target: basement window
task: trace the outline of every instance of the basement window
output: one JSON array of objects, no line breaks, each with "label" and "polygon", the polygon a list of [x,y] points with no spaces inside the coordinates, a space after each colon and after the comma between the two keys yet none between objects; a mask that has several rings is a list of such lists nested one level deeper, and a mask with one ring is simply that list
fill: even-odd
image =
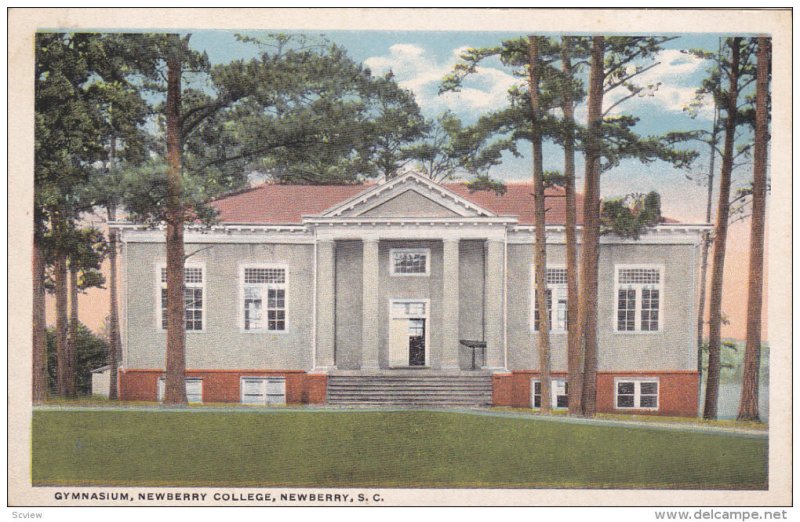
[{"label": "basement window", "polygon": [[[556,409],[566,409],[568,406],[568,385],[565,379],[551,379],[551,408]],[[533,408],[541,408],[541,383],[539,379],[532,379],[532,402]]]},{"label": "basement window", "polygon": [[[186,378],[185,382],[187,399],[188,403],[202,403],[202,379],[198,378]],[[158,402],[163,402],[165,393],[165,378],[161,377],[158,381],[157,398]]]},{"label": "basement window", "polygon": [[619,379],[615,381],[615,407],[618,409],[634,409],[657,410],[659,403],[659,383],[657,379],[647,380],[643,379],[635,380],[625,380]]},{"label": "basement window", "polygon": [[281,405],[286,404],[286,386],[284,377],[242,377],[240,382],[241,396],[241,404],[268,405]]}]

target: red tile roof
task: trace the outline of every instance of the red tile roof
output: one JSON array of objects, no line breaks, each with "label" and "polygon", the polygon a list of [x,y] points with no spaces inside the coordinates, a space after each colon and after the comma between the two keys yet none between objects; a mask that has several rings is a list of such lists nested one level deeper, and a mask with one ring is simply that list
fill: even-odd
[{"label": "red tile roof", "polygon": [[[534,206],[533,187],[531,183],[517,182],[506,184],[506,192],[501,196],[492,191],[480,191],[470,192],[464,183],[454,183],[445,185],[448,189],[478,205],[500,216],[516,216],[520,225],[534,225]],[[565,224],[566,214],[566,204],[565,191],[561,188],[550,188],[545,191],[546,205],[546,224],[559,225]],[[578,224],[582,223],[583,196],[576,193],[576,203]]]},{"label": "red tile roof", "polygon": [[370,185],[283,185],[266,183],[245,191],[221,198],[213,202],[212,206],[218,210],[220,222],[228,223],[269,224],[301,224],[303,215],[318,214],[370,188]]},{"label": "red tile roof", "polygon": [[[266,183],[245,191],[220,198],[211,204],[219,211],[220,222],[227,223],[270,224],[302,224],[302,216],[319,214],[373,187],[373,184],[359,185],[283,185]],[[511,182],[506,184],[507,190],[502,196],[489,191],[470,192],[464,183],[445,183],[445,187],[467,200],[500,216],[515,216],[522,225],[532,225],[534,221],[534,202],[531,183]],[[546,191],[547,203],[546,224],[564,225],[566,210],[563,188],[551,188]],[[578,225],[582,222],[583,195],[576,194],[576,202]],[[665,222],[677,222],[665,218]]]}]

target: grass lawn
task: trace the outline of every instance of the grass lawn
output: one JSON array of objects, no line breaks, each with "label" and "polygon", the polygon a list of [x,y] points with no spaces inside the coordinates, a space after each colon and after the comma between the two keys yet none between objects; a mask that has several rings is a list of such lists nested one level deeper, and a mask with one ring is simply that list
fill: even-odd
[{"label": "grass lawn", "polygon": [[73,411],[41,410],[33,412],[33,485],[231,486],[410,487],[539,487],[733,489],[765,489],[767,485],[767,439],[717,434],[638,428],[583,425],[445,412],[327,412],[101,411]]}]

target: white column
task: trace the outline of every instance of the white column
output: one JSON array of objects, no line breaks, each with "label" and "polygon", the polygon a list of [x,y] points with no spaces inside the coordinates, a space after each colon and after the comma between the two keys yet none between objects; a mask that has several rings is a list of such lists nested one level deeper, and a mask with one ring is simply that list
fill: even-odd
[{"label": "white column", "polygon": [[379,289],[379,239],[368,238],[363,240],[363,272],[362,321],[362,352],[361,369],[379,369],[379,334],[380,328],[378,322],[380,302],[378,297]]},{"label": "white column", "polygon": [[459,310],[459,239],[443,239],[443,270],[442,287],[443,291],[442,308],[442,353],[441,368],[447,370],[455,370],[459,369]]},{"label": "white column", "polygon": [[492,369],[504,369],[505,365],[504,349],[503,294],[504,266],[504,243],[499,240],[488,240],[487,245],[485,266],[486,288],[485,304],[486,358],[486,366]]},{"label": "white column", "polygon": [[331,240],[320,240],[317,245],[317,298],[316,370],[325,371],[335,368],[335,263],[336,251],[335,242]]}]

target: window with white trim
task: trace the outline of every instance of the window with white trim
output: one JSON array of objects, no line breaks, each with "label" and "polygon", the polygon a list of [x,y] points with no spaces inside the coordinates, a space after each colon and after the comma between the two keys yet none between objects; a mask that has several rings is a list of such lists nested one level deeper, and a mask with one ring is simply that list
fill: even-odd
[{"label": "window with white trim", "polygon": [[[546,293],[547,309],[550,328],[551,332],[565,332],[567,328],[568,320],[567,283],[567,272],[565,268],[546,268],[546,282],[547,288]],[[538,303],[535,280],[533,286],[532,298],[534,312],[533,315],[533,327],[534,331],[539,331],[540,313]],[[555,301],[555,307],[552,305]]]},{"label": "window with white trim", "polygon": [[615,329],[619,332],[654,332],[661,330],[662,304],[662,268],[657,266],[638,266],[634,267],[616,266],[616,312]]},{"label": "window with white trim", "polygon": [[420,276],[429,275],[430,269],[430,250],[425,248],[407,248],[403,249],[390,249],[390,271],[391,275],[402,276]]},{"label": "window with white trim", "polygon": [[[185,327],[185,331],[203,331],[204,305],[204,297],[205,289],[203,268],[196,266],[188,266],[184,268],[184,305]],[[167,330],[167,272],[166,267],[160,266],[160,318],[159,322],[163,330]]]},{"label": "window with white trim", "polygon": [[654,410],[658,409],[659,400],[659,383],[657,379],[648,380],[642,379],[636,380],[617,380],[615,383],[615,405],[617,409],[649,409]]},{"label": "window with white trim", "polygon": [[[198,378],[186,378],[185,383],[187,399],[188,403],[202,403],[202,379]],[[158,402],[163,402],[165,393],[165,378],[161,377],[158,381],[157,398]]]},{"label": "window with white trim", "polygon": [[[551,408],[558,409],[564,409],[568,407],[568,384],[565,379],[551,379]],[[541,408],[541,381],[538,379],[532,379],[532,402],[533,408]]]},{"label": "window with white trim", "polygon": [[247,266],[242,269],[242,311],[243,329],[251,331],[285,331],[287,323],[287,271],[285,267]]}]

